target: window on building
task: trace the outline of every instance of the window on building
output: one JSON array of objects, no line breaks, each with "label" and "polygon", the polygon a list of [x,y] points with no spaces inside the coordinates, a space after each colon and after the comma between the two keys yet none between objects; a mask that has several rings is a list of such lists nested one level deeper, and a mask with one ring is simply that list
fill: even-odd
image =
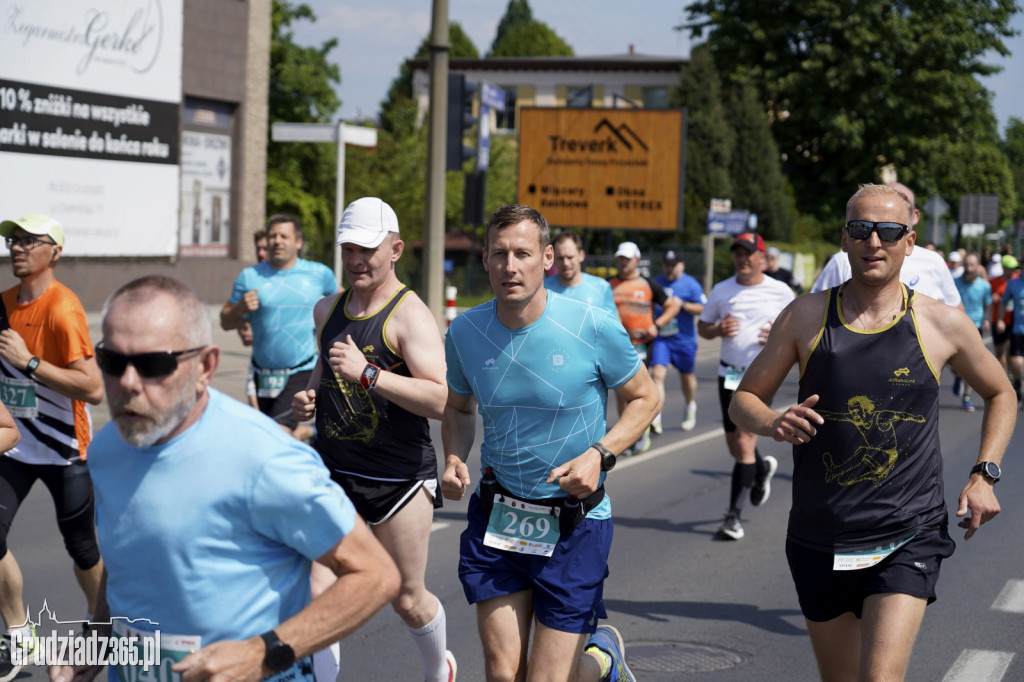
[{"label": "window on building", "polygon": [[668,108],[668,87],[645,87],[643,90],[643,108]]},{"label": "window on building", "polygon": [[593,99],[593,85],[586,86],[569,86],[567,95],[566,106],[570,108],[591,108]]},{"label": "window on building", "polygon": [[516,87],[503,87],[505,94],[505,110],[496,112],[496,131],[514,131],[516,122]]}]

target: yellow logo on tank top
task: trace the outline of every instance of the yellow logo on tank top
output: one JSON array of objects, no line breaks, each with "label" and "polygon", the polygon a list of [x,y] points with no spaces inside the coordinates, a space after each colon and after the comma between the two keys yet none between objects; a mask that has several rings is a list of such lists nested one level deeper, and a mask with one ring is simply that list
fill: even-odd
[{"label": "yellow logo on tank top", "polygon": [[849,398],[847,412],[833,412],[820,409],[816,410],[823,418],[852,424],[863,440],[863,444],[856,447],[853,453],[839,461],[829,451],[823,454],[826,482],[835,482],[843,486],[869,481],[878,487],[892,470],[899,456],[895,427],[898,422],[924,423],[926,417],[905,412],[877,409],[874,401],[867,396],[859,395]]},{"label": "yellow logo on tank top", "polygon": [[915,379],[909,377],[910,373],[910,369],[907,367],[902,367],[893,371],[893,377],[888,380],[891,383],[905,385],[911,385],[916,383]]}]

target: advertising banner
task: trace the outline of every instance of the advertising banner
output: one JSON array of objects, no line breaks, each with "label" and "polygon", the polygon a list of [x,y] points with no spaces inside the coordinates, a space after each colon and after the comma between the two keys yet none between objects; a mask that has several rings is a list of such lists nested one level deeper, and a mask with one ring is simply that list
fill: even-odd
[{"label": "advertising banner", "polygon": [[517,201],[539,210],[551,225],[558,226],[660,230],[681,230],[683,204],[684,114],[682,110],[543,108],[524,108],[520,111],[519,128],[520,151]]},{"label": "advertising banner", "polygon": [[0,178],[0,202],[4,218],[43,212],[62,222],[67,236],[65,251],[67,256],[169,256],[177,253],[179,204],[180,116],[183,13],[182,0],[48,0],[44,2],[0,0]]}]

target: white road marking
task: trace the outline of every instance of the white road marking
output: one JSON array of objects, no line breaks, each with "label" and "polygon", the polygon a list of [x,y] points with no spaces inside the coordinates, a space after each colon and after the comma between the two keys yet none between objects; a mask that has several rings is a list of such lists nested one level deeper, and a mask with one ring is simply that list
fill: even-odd
[{"label": "white road marking", "polygon": [[449,522],[440,522],[436,521],[432,523],[431,532],[437,531],[446,528],[452,524]]},{"label": "white road marking", "polygon": [[943,678],[942,682],[1000,682],[1008,669],[1015,653],[1009,652],[970,649],[964,649],[960,655],[947,673]]},{"label": "white road marking", "polygon": [[992,609],[1015,613],[1024,613],[1024,580],[1009,580],[992,605]]},{"label": "white road marking", "polygon": [[635,456],[618,460],[616,466],[616,471],[624,469],[656,458],[676,451],[685,447],[703,442],[717,437],[721,437],[724,433],[723,428],[717,428],[708,432],[673,442],[653,449],[645,453],[639,454]]}]

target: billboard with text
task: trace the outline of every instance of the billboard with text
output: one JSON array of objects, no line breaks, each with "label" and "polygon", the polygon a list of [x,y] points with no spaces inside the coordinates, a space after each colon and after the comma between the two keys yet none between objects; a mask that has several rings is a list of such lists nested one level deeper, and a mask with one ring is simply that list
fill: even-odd
[{"label": "billboard with text", "polygon": [[660,230],[681,230],[683,216],[684,110],[541,108],[523,108],[518,123],[520,150],[517,201],[538,209],[552,226],[566,226]]},{"label": "billboard with text", "polygon": [[66,256],[171,256],[177,252],[178,227],[183,0],[50,0],[44,1],[0,0],[0,179],[0,208],[4,218],[30,213],[46,213],[61,221],[67,234]]}]

